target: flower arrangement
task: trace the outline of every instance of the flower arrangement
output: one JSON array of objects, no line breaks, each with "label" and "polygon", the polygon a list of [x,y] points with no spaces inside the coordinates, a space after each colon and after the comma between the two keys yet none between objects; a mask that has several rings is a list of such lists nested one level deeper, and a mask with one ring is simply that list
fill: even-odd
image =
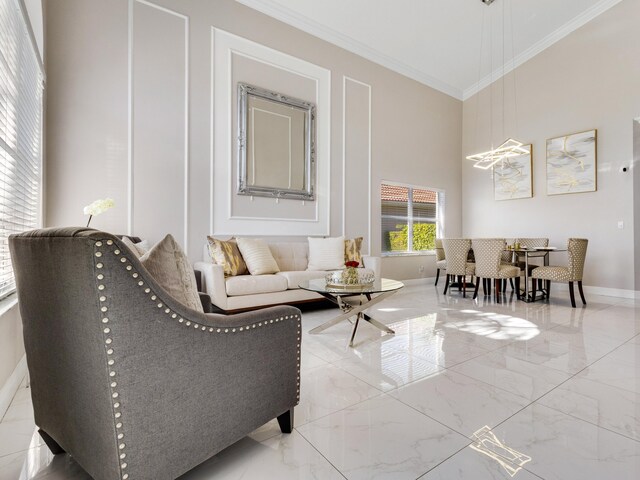
[{"label": "flower arrangement", "polygon": [[90,223],[93,216],[98,215],[112,208],[115,204],[112,198],[107,198],[103,199],[99,199],[84,207],[84,215],[90,215],[87,224],[87,229]]},{"label": "flower arrangement", "polygon": [[360,262],[354,261],[346,261],[345,264],[345,268],[342,273],[342,283],[349,285],[352,284],[359,284],[359,278],[357,268]]}]

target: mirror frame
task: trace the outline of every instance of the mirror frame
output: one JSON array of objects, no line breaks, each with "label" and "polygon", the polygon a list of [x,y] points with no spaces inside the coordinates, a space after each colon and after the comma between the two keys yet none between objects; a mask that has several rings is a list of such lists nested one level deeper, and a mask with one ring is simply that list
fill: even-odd
[{"label": "mirror frame", "polygon": [[[315,200],[315,179],[316,175],[315,168],[316,106],[312,103],[248,84],[238,82],[238,170],[237,195],[304,200]],[[247,135],[248,107],[249,95],[275,102],[304,111],[306,116],[305,127],[304,152],[305,152],[304,165],[305,176],[303,189],[291,189],[247,184],[247,160],[248,140]]]}]

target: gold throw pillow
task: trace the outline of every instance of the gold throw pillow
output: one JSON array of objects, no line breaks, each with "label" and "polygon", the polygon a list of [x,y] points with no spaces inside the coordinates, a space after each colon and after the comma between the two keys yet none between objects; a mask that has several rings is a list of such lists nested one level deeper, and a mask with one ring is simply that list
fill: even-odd
[{"label": "gold throw pillow", "polygon": [[246,274],[248,273],[246,264],[238,248],[236,241],[232,239],[227,241],[220,240],[210,236],[207,237],[209,249],[211,257],[216,264],[223,266],[225,276],[234,276]]},{"label": "gold throw pillow", "polygon": [[363,241],[363,237],[359,237],[352,239],[345,239],[345,253],[344,257],[345,263],[349,261],[357,261],[362,267],[362,263],[361,246]]}]

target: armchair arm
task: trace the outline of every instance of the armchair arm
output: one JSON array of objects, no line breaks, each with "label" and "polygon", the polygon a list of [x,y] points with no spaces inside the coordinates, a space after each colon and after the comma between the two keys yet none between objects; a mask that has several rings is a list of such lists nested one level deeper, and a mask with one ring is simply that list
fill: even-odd
[{"label": "armchair arm", "polygon": [[202,288],[203,292],[208,294],[211,298],[211,302],[222,310],[228,310],[227,299],[226,286],[223,266],[207,262],[197,262],[193,265],[195,270],[201,272],[202,280],[204,284]]},{"label": "armchair arm", "polygon": [[367,268],[372,269],[376,278],[381,278],[381,261],[380,257],[374,256],[362,256],[363,261],[363,265]]}]

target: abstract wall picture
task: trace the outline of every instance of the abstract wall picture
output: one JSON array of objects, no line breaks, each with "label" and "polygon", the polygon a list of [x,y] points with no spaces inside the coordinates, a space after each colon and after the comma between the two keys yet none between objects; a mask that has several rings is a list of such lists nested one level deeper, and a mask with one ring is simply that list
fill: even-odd
[{"label": "abstract wall picture", "polygon": [[546,170],[547,182],[547,195],[590,192],[596,191],[597,187],[597,129],[572,134],[547,140],[547,166]]},{"label": "abstract wall picture", "polygon": [[533,196],[532,180],[532,145],[524,145],[523,148],[528,150],[528,153],[506,159],[502,162],[496,164],[493,168],[494,190],[494,196],[495,200],[508,200],[525,198],[529,198]]}]

